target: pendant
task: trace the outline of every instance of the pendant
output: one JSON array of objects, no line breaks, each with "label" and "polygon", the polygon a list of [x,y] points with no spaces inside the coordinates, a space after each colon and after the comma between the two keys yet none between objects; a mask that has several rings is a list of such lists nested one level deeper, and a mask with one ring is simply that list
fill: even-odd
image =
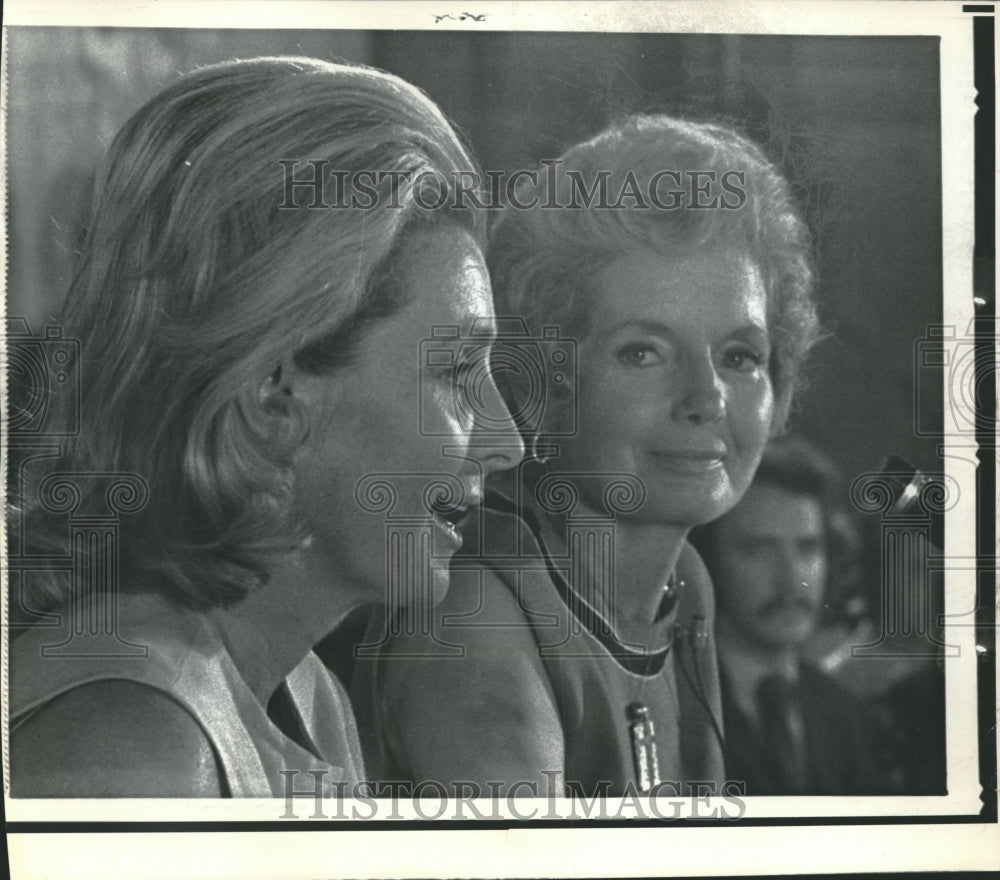
[{"label": "pendant", "polygon": [[629,705],[626,711],[628,717],[635,771],[640,793],[648,792],[661,783],[655,739],[655,727],[647,707],[641,703],[636,702]]}]

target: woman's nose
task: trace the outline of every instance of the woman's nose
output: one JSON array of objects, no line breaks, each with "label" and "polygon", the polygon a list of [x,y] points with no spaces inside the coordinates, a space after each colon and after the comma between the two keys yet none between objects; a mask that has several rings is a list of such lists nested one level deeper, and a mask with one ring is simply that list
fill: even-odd
[{"label": "woman's nose", "polygon": [[507,406],[491,378],[482,389],[482,397],[477,403],[477,415],[470,450],[471,454],[480,461],[487,473],[515,467],[524,457],[525,449],[522,437]]},{"label": "woman's nose", "polygon": [[686,364],[683,393],[676,406],[675,415],[678,419],[686,420],[696,425],[714,423],[725,415],[725,395],[722,382],[710,358],[703,357]]}]

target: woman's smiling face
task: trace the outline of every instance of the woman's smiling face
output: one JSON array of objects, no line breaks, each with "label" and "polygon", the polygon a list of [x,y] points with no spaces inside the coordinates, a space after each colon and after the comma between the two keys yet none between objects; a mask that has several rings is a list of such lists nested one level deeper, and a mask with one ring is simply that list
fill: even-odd
[{"label": "woman's smiling face", "polygon": [[[580,383],[578,432],[561,443],[556,470],[589,473],[626,472],[641,479],[647,499],[635,516],[643,520],[687,527],[714,519],[733,507],[749,486],[771,429],[775,403],[768,367],[770,352],[766,293],[758,266],[743,249],[721,249],[669,258],[646,250],[621,256],[596,275],[585,298],[588,330],[579,344]],[[590,498],[588,506],[600,510],[599,500]]]}]

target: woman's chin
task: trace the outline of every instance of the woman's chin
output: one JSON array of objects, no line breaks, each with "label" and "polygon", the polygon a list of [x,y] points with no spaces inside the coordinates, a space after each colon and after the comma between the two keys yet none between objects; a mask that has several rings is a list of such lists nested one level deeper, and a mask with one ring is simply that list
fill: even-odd
[{"label": "woman's chin", "polygon": [[663,497],[658,504],[650,504],[648,497],[646,505],[637,513],[637,517],[647,522],[678,528],[688,529],[708,523],[727,513],[734,506],[735,501],[727,497],[700,496],[686,497],[678,492],[672,497]]},{"label": "woman's chin", "polygon": [[411,584],[401,590],[397,590],[388,603],[389,607],[397,611],[405,609],[406,615],[413,619],[421,619],[425,609],[436,605],[443,601],[447,594],[450,586],[450,575],[447,565],[440,567],[431,568],[429,580],[422,584]]},{"label": "woman's chin", "polygon": [[436,568],[432,570],[431,589],[431,600],[435,605],[443,601],[447,594],[450,587],[450,572],[448,568]]}]

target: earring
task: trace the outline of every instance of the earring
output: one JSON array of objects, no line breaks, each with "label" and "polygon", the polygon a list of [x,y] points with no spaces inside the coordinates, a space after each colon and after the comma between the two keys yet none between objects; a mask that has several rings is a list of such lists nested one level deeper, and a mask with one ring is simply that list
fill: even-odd
[{"label": "earring", "polygon": [[540,434],[536,433],[530,437],[528,445],[528,453],[531,458],[540,464],[547,462],[551,456],[551,447],[542,446],[542,438]]}]

